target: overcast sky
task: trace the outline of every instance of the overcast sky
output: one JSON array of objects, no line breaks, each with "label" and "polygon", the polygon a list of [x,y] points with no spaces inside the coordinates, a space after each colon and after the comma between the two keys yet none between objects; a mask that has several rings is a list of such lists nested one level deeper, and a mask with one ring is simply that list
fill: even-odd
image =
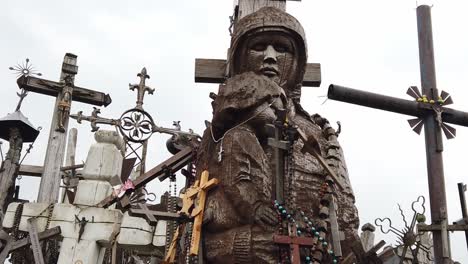
[{"label": "overcast sky", "polygon": [[[155,95],[145,96],[144,108],[150,112],[158,125],[170,127],[173,120],[180,120],[183,131],[191,128],[201,135],[204,128],[204,119],[212,119],[209,92],[217,92],[217,84],[194,84],[194,58],[225,58],[229,42],[229,17],[232,13],[233,0],[131,1],[45,1],[21,0],[1,2],[0,80],[1,116],[13,111],[17,101],[15,76],[8,68],[29,58],[46,79],[58,80],[64,53],[71,52],[78,55],[79,72],[74,83],[79,86],[110,93],[114,103],[102,110],[102,116],[118,118],[124,110],[135,106],[136,92],[128,91],[128,83],[138,82],[136,75],[145,65],[151,78],[146,84],[156,89]],[[306,30],[310,61],[322,64],[322,84],[320,88],[303,88],[302,105],[311,113],[319,113],[334,123],[339,120],[342,124],[342,132],[339,138],[343,148],[362,223],[373,222],[376,217],[390,217],[397,228],[403,228],[397,205],[401,204],[407,216],[412,217],[411,204],[420,194],[426,196],[426,216],[430,217],[424,138],[413,133],[406,121],[409,117],[329,100],[322,105],[330,83],[407,99],[406,90],[410,85],[420,86],[415,1],[402,0],[384,1],[306,1],[288,3],[288,11],[299,19]],[[432,13],[438,89],[448,91],[455,101],[454,108],[468,112],[468,15],[468,2],[461,0],[434,1]],[[468,128],[457,127],[457,138],[444,142],[444,164],[449,220],[453,221],[462,218],[457,188],[457,182],[468,182],[466,167],[466,147],[468,143]],[[54,98],[30,93],[21,110],[36,125],[44,128],[25,164],[42,165],[49,131]],[[148,157],[148,169],[170,156],[163,143],[169,136],[156,134],[151,138]],[[73,119],[70,126],[79,128],[77,162],[85,159],[89,146],[94,141],[88,123],[78,124]],[[451,234],[453,258],[468,264],[468,255],[463,233]],[[39,179],[24,177],[21,183],[21,197],[31,200],[36,198]],[[82,110],[87,114],[91,114],[92,106],[73,102],[72,113]],[[168,183],[150,183],[150,188],[159,195],[168,188]],[[376,230],[377,238],[393,243],[395,238]]]}]

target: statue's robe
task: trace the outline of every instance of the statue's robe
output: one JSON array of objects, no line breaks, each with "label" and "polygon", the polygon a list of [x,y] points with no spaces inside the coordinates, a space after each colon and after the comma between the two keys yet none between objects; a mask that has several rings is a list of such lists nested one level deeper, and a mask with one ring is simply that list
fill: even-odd
[{"label": "statue's robe", "polygon": [[[278,246],[274,244],[273,239],[277,227],[262,224],[255,220],[255,212],[260,205],[273,206],[274,163],[273,150],[266,142],[265,138],[259,138],[256,128],[248,123],[224,131],[224,139],[214,141],[210,129],[205,131],[198,154],[197,165],[198,171],[209,170],[210,177],[220,179],[220,185],[208,193],[203,231],[205,256],[208,263],[278,263]],[[337,191],[338,216],[340,228],[345,232],[346,241],[342,243],[344,254],[350,252],[349,243],[355,240],[359,223],[357,210],[354,204],[354,195],[350,184],[342,150],[336,138],[336,133],[326,120],[317,115],[311,117],[298,105],[291,102],[290,122],[298,126],[308,135],[313,135],[318,139],[323,157],[335,171],[344,187],[344,191]],[[318,219],[318,209],[320,198],[320,188],[325,182],[325,171],[314,157],[307,153],[303,154],[301,150],[303,144],[300,139],[294,143],[293,155],[294,169],[293,177],[285,176],[285,200],[289,210],[301,209],[314,219]],[[221,145],[224,150],[221,161],[217,160]],[[243,109],[245,102],[239,102],[239,110]],[[220,110],[215,108],[215,122],[219,122],[216,118],[216,111]],[[234,108],[232,99],[228,104]]]}]

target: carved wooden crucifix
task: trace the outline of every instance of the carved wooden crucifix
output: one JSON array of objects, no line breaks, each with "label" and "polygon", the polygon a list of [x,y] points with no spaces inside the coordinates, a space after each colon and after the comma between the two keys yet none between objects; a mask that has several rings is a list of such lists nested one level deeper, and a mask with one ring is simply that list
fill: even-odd
[{"label": "carved wooden crucifix", "polygon": [[[228,74],[229,70],[227,61],[223,59],[205,59],[197,58],[195,61],[195,82],[202,83],[222,83],[229,77]],[[286,7],[286,0],[238,0],[234,12],[234,14],[231,18],[232,26],[235,26],[236,21],[258,10],[263,7],[270,6],[278,8],[285,11]],[[321,83],[321,67],[319,63],[307,63],[306,69],[302,85],[306,87],[319,87]],[[301,1],[299,0],[288,0],[291,1]]]},{"label": "carved wooden crucifix", "polygon": [[[446,227],[448,222],[442,154],[443,148],[441,135],[443,130],[448,139],[455,137],[455,129],[445,123],[449,123],[468,126],[468,113],[447,108],[443,106],[452,102],[450,96],[444,92],[439,96],[436,84],[431,23],[430,7],[426,5],[417,7],[417,18],[421,75],[422,95],[412,86],[407,93],[418,101],[410,101],[342,87],[331,84],[328,91],[328,98],[369,107],[418,117],[409,121],[410,125],[417,133],[421,131],[423,124],[425,129],[426,154],[431,211],[431,217],[433,224]],[[447,228],[439,228],[433,232],[435,263],[450,263],[450,248]]]},{"label": "carved wooden crucifix", "polygon": [[111,102],[110,95],[99,92],[75,86],[74,79],[78,71],[77,60],[77,56],[70,53],[65,54],[61,72],[60,83],[31,76],[22,76],[17,81],[18,86],[26,90],[47,95],[56,97],[56,102],[54,108],[53,115],[44,165],[39,192],[38,202],[57,202],[60,183],[60,169],[63,163],[65,148],[66,134],[72,100],[100,106],[108,106]]}]

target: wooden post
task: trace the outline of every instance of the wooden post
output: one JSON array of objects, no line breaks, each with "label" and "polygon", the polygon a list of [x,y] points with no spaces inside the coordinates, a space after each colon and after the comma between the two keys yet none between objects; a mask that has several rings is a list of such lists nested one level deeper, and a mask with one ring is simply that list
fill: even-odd
[{"label": "wooden post", "polygon": [[23,141],[18,128],[11,128],[10,133],[9,150],[6,156],[6,158],[2,165],[0,173],[0,208],[4,213],[7,205],[6,202],[9,194],[8,190],[14,185],[15,176],[18,170]]},{"label": "wooden post", "polygon": [[[65,160],[65,165],[66,167],[75,165],[76,146],[77,142],[77,133],[78,133],[76,128],[71,128],[73,129],[70,129],[68,138],[67,149]],[[62,190],[61,195],[61,199],[60,199],[62,203],[68,203],[68,200],[64,199],[67,195],[67,190],[66,188]],[[74,170],[72,170],[73,174]]]},{"label": "wooden post", "polygon": [[[61,113],[57,110],[67,92],[73,92],[74,78],[77,73],[77,56],[69,53],[67,53],[64,58],[60,77],[60,81],[66,83],[70,81],[70,85],[64,86],[68,89],[63,89],[59,92],[55,103],[46,153],[44,164],[44,169],[40,185],[38,197],[38,202],[55,203],[58,197],[61,178],[60,175],[60,169],[63,163],[65,148],[65,144],[68,127],[68,117],[62,118],[65,113]],[[57,130],[58,129],[60,122],[65,132]],[[68,103],[71,108],[71,97]],[[70,79],[66,82],[65,82],[66,78]]]}]

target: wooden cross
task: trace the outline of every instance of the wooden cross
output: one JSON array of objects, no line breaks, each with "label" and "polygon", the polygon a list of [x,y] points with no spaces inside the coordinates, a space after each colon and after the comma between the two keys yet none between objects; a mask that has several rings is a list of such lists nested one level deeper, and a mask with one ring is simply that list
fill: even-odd
[{"label": "wooden cross", "polygon": [[108,106],[111,102],[110,95],[99,92],[75,86],[74,79],[78,71],[77,60],[77,56],[70,53],[66,53],[64,59],[61,72],[60,82],[51,81],[31,76],[22,76],[17,81],[18,86],[23,89],[34,92],[56,97],[56,102],[54,108],[49,137],[44,164],[44,168],[39,191],[38,202],[44,202],[53,203],[57,201],[59,192],[60,180],[60,169],[62,165],[64,157],[66,134],[72,100],[100,106]]},{"label": "wooden cross", "polygon": [[[418,117],[422,120],[418,122],[410,121],[410,125],[418,132],[424,124],[425,131],[426,153],[429,189],[431,208],[431,218],[434,224],[441,225],[442,228],[433,231],[435,263],[446,263],[450,261],[450,246],[448,242],[448,229],[444,228],[447,224],[447,207],[442,156],[443,151],[441,131],[442,129],[449,138],[454,136],[454,129],[447,127],[446,123],[468,126],[468,114],[441,106],[445,103],[451,103],[450,98],[447,93],[440,95],[437,90],[435,72],[432,36],[430,7],[426,5],[417,7],[417,18],[422,92],[422,96],[415,101],[410,101],[342,87],[331,84],[328,91],[328,98],[374,108]],[[407,93],[415,98],[419,96],[411,86]]]},{"label": "wooden cross", "polygon": [[314,239],[311,237],[300,237],[296,236],[297,230],[295,225],[291,225],[289,228],[291,229],[289,236],[279,235],[274,235],[273,237],[273,241],[278,244],[284,245],[288,245],[290,246],[291,254],[291,263],[294,264],[299,264],[301,263],[300,254],[300,246],[305,247],[303,246],[312,247],[314,244]]},{"label": "wooden cross", "polygon": [[[199,252],[200,241],[201,237],[202,226],[203,216],[204,212],[207,193],[210,189],[214,187],[220,182],[215,178],[208,180],[209,176],[209,172],[205,170],[202,173],[199,181],[197,180],[193,186],[197,189],[192,191],[195,193],[196,191],[197,197],[195,207],[192,211],[191,215],[194,219],[190,250],[190,256],[197,256]],[[195,194],[186,193],[186,195],[191,196]]]},{"label": "wooden cross", "polygon": [[[0,240],[2,240],[2,250],[0,254],[0,263],[4,263],[8,255],[12,252],[21,248],[31,245],[31,241],[30,237],[25,238],[17,241],[13,241],[13,238],[4,231],[0,229]],[[41,240],[45,240],[61,234],[61,230],[59,226],[37,233],[38,239]]]},{"label": "wooden cross", "polygon": [[[467,185],[463,183],[458,183],[458,187],[460,200],[462,215],[462,219],[461,219],[453,223],[456,224],[461,224],[463,223],[468,225],[468,213],[466,201],[465,193],[467,190]],[[465,231],[465,235],[467,246],[468,249],[468,230]]]},{"label": "wooden cross", "polygon": [[[131,190],[128,190],[126,194],[120,198],[122,208],[127,208],[130,204],[129,197],[132,192],[137,189],[145,185],[157,177],[161,182],[179,170],[192,161],[194,153],[190,146],[185,148],[176,154],[145,173],[139,177],[133,182],[135,189]],[[114,195],[110,195],[104,199],[95,206],[100,207],[107,207],[111,205],[120,199]]]},{"label": "wooden cross", "polygon": [[[228,77],[227,61],[222,59],[201,59],[197,58],[195,61],[195,82],[200,83],[223,83]],[[286,0],[238,0],[238,3],[235,8],[234,15],[232,18],[233,25],[238,20],[249,14],[254,12],[265,6],[272,6],[280,9],[284,11],[286,10]],[[306,87],[319,87],[321,83],[321,67],[319,63],[307,63],[306,69],[302,85]],[[299,0],[289,0],[292,1],[301,1]]]},{"label": "wooden cross", "polygon": [[283,132],[285,128],[286,116],[286,110],[277,110],[276,112],[278,116],[277,120],[272,124],[267,124],[267,130],[269,135],[274,136],[268,138],[268,145],[273,147],[274,151],[275,169],[275,180],[274,185],[275,195],[272,200],[276,200],[280,204],[284,204],[284,161],[284,152],[288,150],[290,146],[288,141],[283,140]]},{"label": "wooden cross", "polygon": [[142,216],[147,220],[148,224],[155,227],[159,220],[166,220],[173,221],[182,220],[183,218],[180,214],[176,213],[167,212],[150,210],[147,206],[146,204],[139,204],[136,206],[140,208],[130,208],[129,213],[131,216],[135,216],[139,217]]},{"label": "wooden cross", "polygon": [[29,218],[27,221],[28,226],[29,236],[31,242],[31,246],[33,253],[34,259],[36,264],[45,264],[44,259],[42,251],[42,248],[39,242],[39,238],[37,230],[37,223],[35,218]]}]

